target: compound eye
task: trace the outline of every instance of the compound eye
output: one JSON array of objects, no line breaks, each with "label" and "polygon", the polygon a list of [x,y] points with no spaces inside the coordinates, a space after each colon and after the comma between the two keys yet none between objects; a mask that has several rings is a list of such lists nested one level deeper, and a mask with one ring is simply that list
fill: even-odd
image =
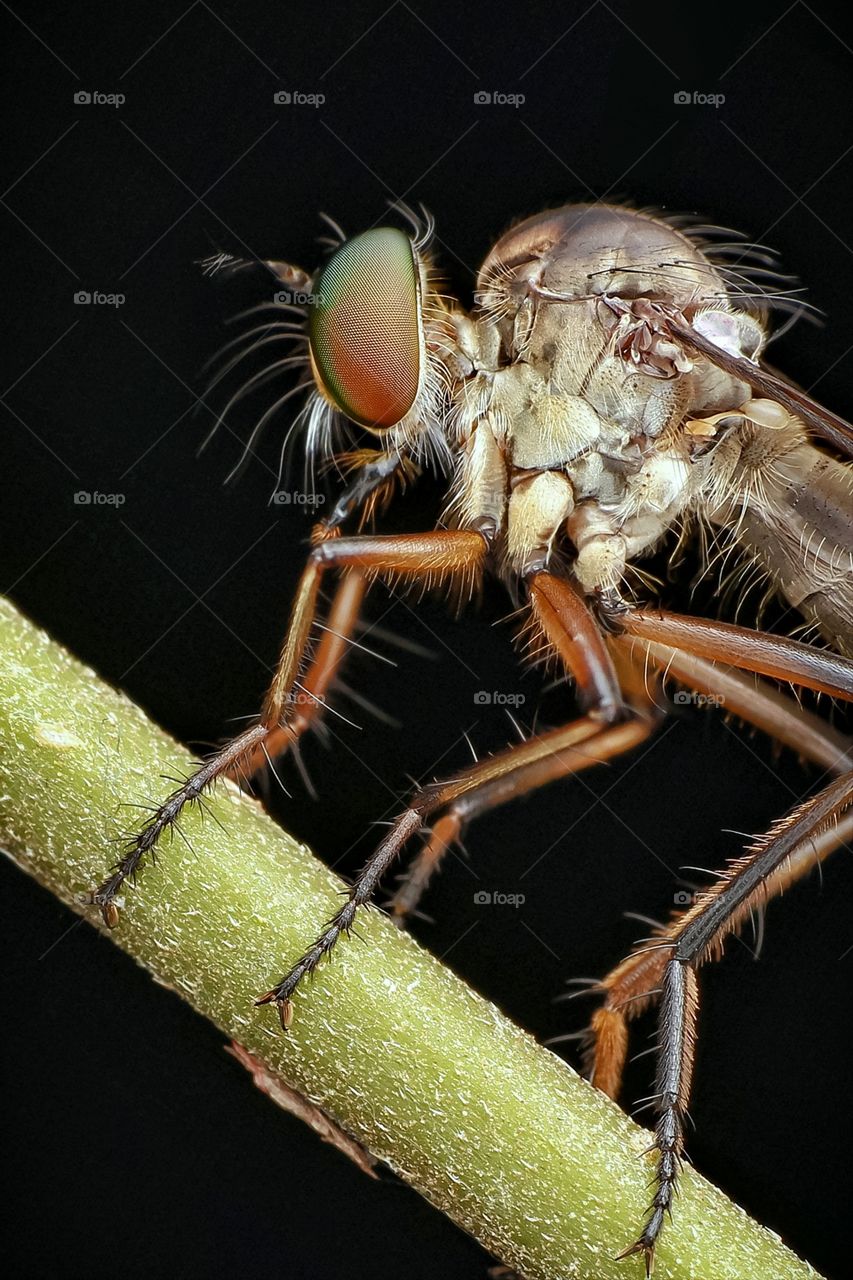
[{"label": "compound eye", "polygon": [[360,425],[379,429],[393,427],[408,413],[417,398],[423,357],[418,268],[411,241],[404,232],[391,228],[375,228],[347,241],[325,264],[312,284],[314,297],[309,316],[309,338],[314,371],[321,388],[338,409]]}]

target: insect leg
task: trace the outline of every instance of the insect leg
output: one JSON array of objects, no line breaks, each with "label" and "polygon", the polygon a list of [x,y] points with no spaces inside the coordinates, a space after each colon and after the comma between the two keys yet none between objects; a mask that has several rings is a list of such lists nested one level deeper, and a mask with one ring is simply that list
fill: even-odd
[{"label": "insect leg", "polygon": [[250,775],[262,769],[268,762],[295,747],[299,739],[322,715],[325,699],[339,672],[349,646],[349,639],[357,624],[366,586],[364,573],[352,568],[344,573],[334,596],[325,625],[310,666],[302,680],[292,719],[274,729],[262,745],[251,754],[241,769],[232,769],[232,777],[243,773]]},{"label": "insect leg", "polygon": [[621,1256],[643,1253],[648,1276],[651,1272],[655,1246],[666,1216],[670,1212],[683,1150],[683,1132],[694,1054],[698,990],[696,970],[712,951],[719,950],[725,938],[753,906],[764,900],[769,879],[783,869],[803,844],[812,841],[853,804],[853,770],[842,775],[779,821],[739,859],[732,862],[714,886],[700,896],[699,901],[680,918],[667,941],[659,943],[665,956],[661,994],[656,1101],[657,1118],[654,1147],[658,1153],[655,1196],[641,1236]]},{"label": "insect leg", "polygon": [[[277,986],[258,999],[257,1004],[276,1003],[283,1023],[288,1026],[292,1013],[291,997],[301,981],[312,972],[353,924],[358,908],[368,903],[380,881],[409,839],[417,834],[426,819],[441,810],[448,809],[469,793],[475,793],[491,783],[495,788],[504,787],[511,793],[514,777],[521,776],[520,792],[579,767],[597,762],[597,751],[603,738],[607,738],[606,749],[601,751],[601,759],[606,759],[639,744],[652,727],[638,718],[606,727],[590,716],[585,716],[565,726],[528,740],[462,771],[446,781],[431,784],[417,791],[356,878],[348,893],[347,900],[331,919],[323,931]],[[568,767],[566,761],[571,753],[574,758]]]},{"label": "insect leg", "polygon": [[[532,764],[516,766],[513,760],[527,743],[516,744],[491,759],[490,763],[502,760],[508,772],[503,776],[489,781],[454,801],[433,825],[426,843],[405,879],[388,904],[392,914],[400,920],[414,910],[443,856],[471,821],[482,814],[531,792],[553,781],[609,761],[641,744],[652,732],[658,722],[652,716],[639,717],[609,726],[598,726],[598,731],[584,743],[582,749],[562,747],[560,740],[562,729],[552,731],[553,743],[550,754]],[[545,741],[550,735],[544,734],[527,741]]]},{"label": "insect leg", "polygon": [[853,659],[788,638],[727,623],[672,613],[660,609],[628,610],[614,614],[614,622],[627,634],[680,649],[704,658],[853,701]]},{"label": "insect leg", "polygon": [[[584,1072],[594,1085],[613,1099],[618,1099],[627,1051],[629,1021],[638,1016],[658,999],[669,953],[665,947],[657,947],[657,936],[652,944],[642,944],[604,978],[598,988],[606,993],[605,1002],[591,1020]],[[848,812],[838,819],[835,825],[804,842],[792,852],[786,865],[770,876],[763,887],[763,900],[769,901],[814,870],[815,866],[853,838],[853,812]],[[658,936],[662,942],[673,937],[685,913],[681,911]],[[732,929],[739,927],[749,915],[749,908],[743,910]]]},{"label": "insect leg", "polygon": [[[757,685],[736,671],[727,670],[712,662],[661,644],[622,637],[610,641],[615,652],[630,651],[636,660],[647,655],[651,663],[690,688],[708,697],[822,768],[837,775],[853,768],[853,742],[788,697],[764,683]],[[587,1053],[587,1074],[595,1085],[614,1099],[619,1093],[628,1044],[627,1022],[641,1014],[659,995],[665,960],[664,951],[642,946],[602,979],[600,986],[606,1001],[592,1018]],[[777,875],[765,886],[768,899],[813,868],[815,861],[828,855],[848,838],[839,827],[822,835],[818,853],[810,841],[788,865],[785,876]],[[677,924],[678,916],[660,936],[665,939]]]},{"label": "insect leg", "polygon": [[828,771],[840,773],[853,767],[853,740],[773,686],[691,653],[661,644],[621,637],[613,639],[616,647],[629,646],[639,655],[647,654],[653,665],[704,697],[709,705],[715,705],[755,726],[772,738],[795,751],[798,755]]},{"label": "insect leg", "polygon": [[[396,923],[401,925],[415,912],[435,873],[454,844],[460,843],[468,820],[475,814],[471,811],[466,812],[462,802],[456,802],[446,813],[439,816],[429,830],[426,841],[409,868],[401,877],[399,885],[386,904],[386,908]],[[472,807],[475,800],[471,797]]]},{"label": "insect leg", "polygon": [[575,677],[580,704],[599,720],[611,722],[619,718],[626,710],[614,664],[602,633],[582,597],[568,581],[544,570],[531,575],[528,581],[533,620],[540,630],[547,644],[556,654],[567,670]]},{"label": "insect leg", "polygon": [[[620,732],[627,748],[644,738],[649,729],[622,699],[617,673],[601,633],[580,595],[569,583],[541,570],[528,578],[534,623],[577,681],[579,697],[588,714],[562,728],[540,736],[468,768],[444,783],[434,783],[418,791],[359,873],[349,891],[347,900],[329,921],[320,935],[277,985],[258,999],[257,1004],[276,1003],[285,1030],[293,1015],[291,997],[299,984],[331,952],[343,933],[351,930],[358,908],[369,902],[381,879],[409,839],[421,829],[425,819],[489,784],[503,783],[511,791],[512,783],[506,780],[522,770],[529,770],[528,777],[541,776],[543,781],[566,771],[565,764],[554,758],[557,753],[568,751],[596,737],[606,725]],[[610,754],[617,754],[612,742]]]},{"label": "insect leg", "polygon": [[[387,905],[393,917],[400,922],[413,912],[446,853],[459,841],[471,820],[503,804],[527,794],[550,782],[612,759],[637,745],[652,732],[661,716],[662,700],[658,695],[658,682],[653,673],[647,672],[640,646],[620,641],[621,648],[613,648],[619,683],[633,710],[640,718],[635,723],[643,727],[636,742],[618,728],[604,731],[584,744],[583,751],[555,752],[540,763],[508,773],[505,777],[491,782],[457,800],[434,822],[424,845]],[[518,748],[511,747],[503,755],[509,765]]]},{"label": "insect leg", "polygon": [[108,928],[118,924],[119,914],[115,899],[128,877],[133,878],[164,832],[174,828],[186,804],[198,799],[220,776],[239,770],[280,725],[289,726],[293,719],[294,697],[314,622],[321,581],[330,569],[357,569],[369,575],[387,573],[414,579],[464,575],[474,577],[480,571],[487,549],[487,539],[480,533],[468,531],[440,531],[422,534],[328,538],[312,548],[295,597],[285,642],[257,724],[245,730],[198,767],[154,812],[107,878],[92,894],[92,902],[99,907]]}]

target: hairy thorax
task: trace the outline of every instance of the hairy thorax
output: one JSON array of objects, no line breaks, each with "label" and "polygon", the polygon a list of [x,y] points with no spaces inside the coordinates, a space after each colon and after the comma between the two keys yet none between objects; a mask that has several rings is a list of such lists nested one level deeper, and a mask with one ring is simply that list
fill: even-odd
[{"label": "hairy thorax", "polygon": [[729,308],[722,282],[693,243],[666,224],[627,210],[573,208],[527,221],[501,239],[480,271],[478,296],[481,312],[459,339],[471,351],[472,373],[456,399],[457,424],[464,452],[454,488],[451,515],[456,524],[496,529],[499,557],[506,577],[533,572],[564,550],[582,587],[590,593],[610,590],[620,583],[628,563],[654,546],[690,504],[705,478],[707,442],[689,429],[692,422],[749,399],[748,388],[696,356],[690,358],[656,327],[653,303],[664,296],[740,354],[754,355],[764,341],[756,321]]}]

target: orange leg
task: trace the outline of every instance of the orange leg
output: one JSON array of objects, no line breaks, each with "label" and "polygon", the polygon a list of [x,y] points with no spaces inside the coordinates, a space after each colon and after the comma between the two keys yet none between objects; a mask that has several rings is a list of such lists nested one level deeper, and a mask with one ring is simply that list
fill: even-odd
[{"label": "orange leg", "polygon": [[672,1205],[683,1153],[685,1119],[689,1097],[694,1057],[699,996],[697,970],[702,961],[719,952],[725,938],[755,906],[763,904],[769,892],[781,890],[797,876],[823,833],[833,836],[826,850],[838,846],[837,831],[853,801],[853,772],[849,772],[834,781],[763,835],[741,859],[733,861],[715,884],[668,930],[666,939],[656,943],[663,961],[660,973],[660,1002],[655,1105],[657,1116],[654,1145],[657,1150],[656,1191],[648,1217],[639,1238],[621,1256],[643,1253],[647,1275],[651,1273],[656,1241]]},{"label": "orange leg", "polygon": [[[482,534],[471,531],[439,531],[423,534],[329,538],[313,546],[296,594],[286,639],[258,723],[243,731],[200,766],[158,807],[107,878],[92,894],[92,902],[100,908],[107,927],[118,925],[119,913],[115,899],[127,879],[134,877],[165,831],[173,830],[186,804],[198,800],[219,777],[241,771],[279,727],[290,731],[298,704],[293,702],[316,614],[321,581],[329,569],[357,570],[366,576],[388,573],[408,579],[432,581],[448,578],[474,579],[482,570],[488,543]],[[314,672],[319,680],[332,675],[334,663],[326,662]]]},{"label": "orange leg", "polygon": [[726,623],[649,609],[645,610],[627,610],[614,615],[614,621],[626,634],[661,644],[737,668],[853,701],[853,659],[791,639]]},{"label": "orange leg", "polygon": [[508,765],[505,777],[487,783],[453,803],[433,824],[426,842],[386,906],[399,924],[414,911],[446,854],[453,845],[460,842],[465,830],[472,819],[560,778],[567,777],[598,764],[607,762],[635,746],[655,728],[661,714],[662,698],[657,678],[647,676],[639,656],[626,644],[623,648],[612,646],[610,656],[622,694],[630,710],[639,717],[631,726],[643,725],[643,736],[635,741],[633,733],[626,735],[622,724],[605,730],[586,743],[582,751],[556,751],[534,766],[518,769],[512,768],[512,759],[519,747],[510,747],[503,755]]},{"label": "orange leg", "polygon": [[583,599],[567,581],[547,572],[538,572],[531,577],[529,584],[533,621],[567,670],[574,676],[581,704],[599,719],[610,721],[617,719],[624,707],[619,681],[611,654],[599,628]]},{"label": "orange leg", "polygon": [[[452,811],[462,804],[496,804],[599,759],[608,759],[638,743],[648,734],[651,725],[623,702],[616,669],[595,621],[572,585],[541,571],[530,578],[531,604],[534,618],[549,643],[575,678],[588,714],[568,725],[538,736],[464,770],[447,781],[419,789],[351,885],[347,900],[313,943],[278,984],[259,999],[258,1004],[276,1003],[283,1026],[287,1029],[293,1016],[292,996],[299,985],[333,949],[342,935],[350,931],[359,908],[370,901],[381,879],[407,843],[421,828],[425,819],[444,810]],[[452,821],[439,832],[439,839],[452,830]]]},{"label": "orange leg", "polygon": [[[333,600],[328,617],[311,664],[292,697],[292,714],[284,724],[279,725],[247,759],[240,773],[251,775],[262,769],[266,764],[294,748],[301,737],[322,715],[326,698],[338,675],[349,645],[349,639],[357,624],[366,588],[364,573],[351,569],[344,573]],[[237,779],[238,771],[232,770],[232,775]]]},{"label": "orange leg", "polygon": [[[596,989],[605,995],[604,1003],[591,1020],[586,1058],[586,1073],[594,1085],[616,1101],[619,1095],[628,1048],[628,1023],[650,1007],[659,997],[669,952],[667,947],[658,943],[673,942],[693,907],[677,914],[667,927],[659,932],[651,944],[641,944],[600,982]],[[848,812],[838,819],[834,826],[805,841],[792,852],[786,865],[767,879],[762,888],[761,903],[773,899],[814,869],[816,865],[853,838],[853,813]],[[730,931],[736,931],[746,920],[755,904],[747,904],[731,920]],[[710,893],[719,892],[724,885],[724,877],[709,889]]]},{"label": "orange leg", "polygon": [[[558,729],[512,746],[492,759],[501,761],[507,770],[502,777],[492,778],[452,802],[432,826],[427,841],[388,906],[395,919],[401,921],[413,911],[448,849],[461,839],[464,830],[472,819],[558,779],[570,776],[596,765],[605,763],[639,746],[656,727],[657,718],[647,713],[611,726],[598,726],[598,731],[579,747],[563,747],[561,736],[566,730]],[[548,747],[548,754],[533,763],[519,765],[515,762],[529,742],[540,743]]]},{"label": "orange leg", "polygon": [[[824,857],[841,842],[837,834],[849,831],[848,811],[853,803],[853,778],[847,746],[828,734],[820,738],[816,717],[806,718],[807,732],[798,740],[795,727],[799,719],[777,695],[766,700],[761,692],[732,679],[732,672],[720,671],[720,683],[726,683],[735,710],[807,752],[810,747],[841,776],[775,826],[739,859],[732,861],[714,885],[664,931],[661,937],[629,958],[604,984],[608,999],[593,1021],[594,1079],[609,1092],[618,1090],[627,1044],[627,1019],[655,1000],[660,1000],[655,1142],[658,1155],[655,1196],[641,1235],[621,1256],[641,1253],[650,1276],[656,1242],[673,1200],[683,1152],[683,1130],[693,1067],[699,995],[697,969],[706,958],[719,953],[726,936],[740,925],[749,912],[798,878],[818,852]],[[789,640],[730,625],[655,611],[625,612],[617,616],[628,645],[635,636],[644,642],[651,662],[669,667],[682,682],[710,689],[715,688],[714,663],[723,663],[849,699],[853,698],[853,661]]]},{"label": "orange leg", "polygon": [[[853,742],[816,716],[770,686],[754,684],[738,673],[704,659],[659,643],[621,637],[610,641],[615,652],[630,654],[636,665],[644,656],[655,670],[662,670],[686,686],[713,700],[812,762],[837,775],[853,768]],[[605,1002],[592,1018],[587,1053],[587,1073],[594,1084],[613,1098],[618,1097],[628,1048],[628,1023],[658,999],[665,961],[665,951],[641,946],[603,979],[598,989],[605,994]],[[792,855],[788,866],[769,880],[765,892],[769,900],[813,867],[816,859],[825,857],[847,839],[845,817],[834,831],[823,833],[818,844],[808,843],[797,857]],[[679,913],[660,937],[667,938],[685,913]]]},{"label": "orange leg", "polygon": [[346,903],[337,911],[317,939],[291,968],[283,980],[257,1000],[258,1004],[276,1003],[284,1029],[290,1026],[293,1011],[291,997],[302,980],[313,972],[323,958],[330,953],[342,935],[351,931],[358,908],[369,903],[383,876],[409,840],[421,829],[425,819],[446,808],[452,816],[469,796],[475,809],[479,801],[494,806],[556,778],[611,758],[643,742],[654,723],[637,717],[606,727],[589,715],[527,741],[467,768],[446,781],[429,785],[415,793],[405,811],[398,817],[351,886]]}]

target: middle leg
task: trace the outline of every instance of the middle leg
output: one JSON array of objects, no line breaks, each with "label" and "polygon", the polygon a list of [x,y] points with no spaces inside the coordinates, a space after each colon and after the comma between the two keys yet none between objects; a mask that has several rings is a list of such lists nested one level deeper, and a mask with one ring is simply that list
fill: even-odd
[{"label": "middle leg", "polygon": [[[642,653],[626,644],[611,645],[610,649],[622,695],[631,713],[626,723],[601,732],[584,744],[583,750],[556,751],[535,765],[507,772],[505,777],[489,782],[461,797],[440,814],[429,830],[425,843],[386,905],[394,920],[401,925],[417,908],[419,901],[453,845],[461,843],[464,833],[471,821],[510,801],[520,798],[553,781],[573,775],[595,765],[606,763],[637,745],[654,730],[663,716],[663,700],[659,679],[646,669]],[[638,742],[629,739],[636,733]]]},{"label": "middle leg", "polygon": [[310,947],[277,985],[258,999],[259,1004],[276,1003],[283,1027],[289,1026],[293,1012],[291,997],[301,982],[330,953],[342,935],[350,930],[359,908],[370,901],[380,881],[407,842],[421,829],[425,819],[445,809],[451,814],[465,801],[497,804],[554,778],[630,749],[646,736],[654,723],[631,708],[623,699],[617,672],[595,621],[575,589],[567,582],[541,570],[528,579],[533,618],[547,644],[554,651],[577,682],[579,697],[588,714],[568,725],[532,739],[466,769],[445,782],[432,784],[418,791],[358,875],[344,903]]}]

